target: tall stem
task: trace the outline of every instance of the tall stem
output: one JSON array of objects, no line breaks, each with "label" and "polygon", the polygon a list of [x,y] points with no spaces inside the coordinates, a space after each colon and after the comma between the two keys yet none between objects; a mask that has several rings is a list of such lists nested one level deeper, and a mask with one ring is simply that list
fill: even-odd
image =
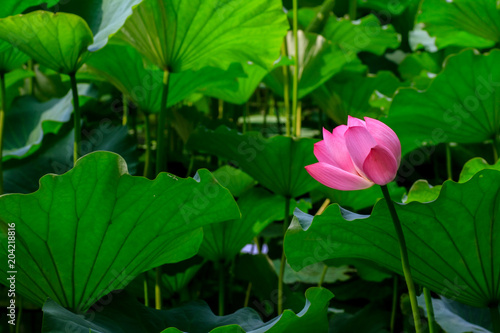
[{"label": "tall stem", "polygon": [[157,141],[156,171],[157,175],[158,174],[163,171],[167,171],[167,152],[165,138],[164,134],[165,130],[168,97],[169,79],[170,75],[168,70],[164,70],[163,83],[163,88],[161,100],[160,113],[158,118]]},{"label": "tall stem", "polygon": [[218,264],[219,276],[219,306],[218,310],[219,312],[219,316],[223,316],[224,315],[225,303],[225,275],[223,262]]},{"label": "tall stem", "polygon": [[293,0],[293,31],[295,62],[293,81],[292,102],[292,108],[294,115],[295,123],[296,121],[294,135],[299,137],[300,133],[300,125],[301,119],[298,108],[298,88],[299,70],[300,66],[299,62],[298,41],[298,0]]},{"label": "tall stem", "polygon": [[122,125],[125,126],[127,125],[128,119],[129,108],[128,99],[125,94],[122,96],[123,112]]},{"label": "tall stem", "polygon": [[[29,95],[34,95],[35,79],[34,75],[33,77],[32,75],[28,80],[28,91]],[[34,69],[34,62],[31,58],[27,63],[27,67],[28,71],[33,71]]]},{"label": "tall stem", "polygon": [[289,225],[290,198],[286,197],[285,200],[285,215],[283,225],[283,246],[281,259],[280,266],[278,286],[278,315],[281,315],[283,311],[283,282],[284,274],[286,263],[286,258],[284,248],[284,237]]},{"label": "tall stem", "polygon": [[[283,76],[283,81],[284,91],[283,91],[286,122],[286,136],[291,136],[291,124],[292,126],[291,118],[290,99],[289,92],[290,94],[289,81],[289,70],[288,66],[282,66]],[[281,51],[282,57],[287,57],[287,44],[286,37],[283,43]]]},{"label": "tall stem", "polygon": [[324,265],[321,276],[320,275],[320,279],[318,283],[318,287],[322,287],[322,285],[326,276],[327,271],[328,269],[328,267],[325,263]]},{"label": "tall stem", "polygon": [[4,121],[6,109],[6,94],[5,73],[0,71],[0,99],[1,103],[0,108],[0,195],[4,193],[3,184],[3,161],[2,163],[3,157],[3,137]]},{"label": "tall stem", "polygon": [[393,280],[393,292],[392,307],[391,311],[390,328],[390,333],[394,333],[395,321],[396,317],[396,313],[398,301],[398,276],[399,275],[395,274]]},{"label": "tall stem", "polygon": [[449,143],[445,143],[446,151],[446,160],[447,178],[448,180],[452,180],[452,169],[451,150],[450,145]]},{"label": "tall stem", "polygon": [[408,290],[414,320],[416,333],[422,333],[421,323],[418,304],[417,301],[414,283],[411,274],[411,270],[408,257],[408,253],[404,236],[403,230],[393,202],[390,197],[389,191],[386,185],[382,185],[381,188],[389,209],[393,222],[397,236],[400,249],[400,253],[401,257],[402,267]]},{"label": "tall stem", "polygon": [[73,96],[74,116],[74,165],[80,156],[81,152],[81,117],[79,103],[79,99],[77,83],[76,78],[76,73],[71,73],[73,74],[69,74],[71,83],[71,87]]},{"label": "tall stem", "polygon": [[249,282],[247,288],[245,296],[244,305],[242,306],[247,307],[248,307],[250,297],[252,288],[252,282]]},{"label": "tall stem", "polygon": [[493,327],[493,333],[500,333],[500,311],[497,303],[494,305],[489,307],[491,316],[491,319]]},{"label": "tall stem", "polygon": [[161,266],[160,266],[156,268],[155,285],[155,308],[158,310],[160,310],[162,306],[162,302],[161,285]]},{"label": "tall stem", "polygon": [[149,114],[145,113],[144,112],[145,124],[145,143],[146,147],[145,158],[145,163],[143,175],[144,177],[149,178],[151,177],[150,168],[151,170],[151,159],[152,155],[151,146],[151,140],[150,121]]},{"label": "tall stem", "polygon": [[426,307],[428,320],[429,332],[430,333],[434,333],[436,332],[435,325],[435,319],[432,301],[430,290],[426,287],[424,287],[423,290]]},{"label": "tall stem", "polygon": [[356,19],[357,7],[357,1],[359,0],[350,0],[349,3],[349,16],[350,20],[354,20]]},{"label": "tall stem", "polygon": [[149,300],[148,283],[148,279],[147,272],[146,272],[142,275],[144,275],[143,285],[144,291],[144,305],[147,307],[149,307]]}]

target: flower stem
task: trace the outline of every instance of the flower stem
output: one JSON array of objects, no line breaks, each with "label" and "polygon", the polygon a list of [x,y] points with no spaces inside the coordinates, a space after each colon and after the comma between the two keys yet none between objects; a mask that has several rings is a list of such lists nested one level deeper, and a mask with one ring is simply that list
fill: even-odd
[{"label": "flower stem", "polygon": [[162,304],[161,285],[160,286],[161,276],[161,266],[160,266],[156,268],[155,287],[155,307],[157,310],[161,310]]},{"label": "flower stem", "polygon": [[148,284],[148,279],[147,272],[146,272],[142,275],[144,275],[143,285],[144,291],[144,305],[147,307],[149,307],[149,301]]},{"label": "flower stem", "polygon": [[167,108],[168,96],[169,81],[170,76],[168,70],[164,70],[163,83],[163,89],[162,93],[160,111],[158,119],[157,140],[156,170],[157,175],[158,174],[163,171],[167,171],[167,157],[166,159],[167,152],[165,138],[164,134],[165,130]]},{"label": "flower stem", "polygon": [[3,137],[4,121],[6,109],[6,94],[5,73],[0,71],[0,99],[1,103],[0,108],[0,194],[4,194],[3,183]]},{"label": "flower stem", "polygon": [[252,288],[252,282],[249,282],[247,288],[245,296],[244,305],[242,306],[247,307],[248,307],[250,297]]},{"label": "flower stem", "polygon": [[125,94],[122,96],[123,112],[122,125],[125,126],[127,125],[128,120],[129,106],[128,99]]},{"label": "flower stem", "polygon": [[73,96],[74,116],[74,165],[76,162],[80,156],[81,152],[81,118],[79,102],[78,88],[77,86],[76,73],[71,73],[73,74],[69,74],[71,83],[71,87]]},{"label": "flower stem", "polygon": [[[291,118],[290,99],[289,92],[290,94],[289,85],[289,70],[288,66],[282,66],[284,91],[283,91],[286,120],[286,136],[291,136],[291,123],[292,125]],[[281,51],[282,57],[287,57],[287,43],[286,38],[283,43]]]},{"label": "flower stem", "polygon": [[152,153],[151,148],[151,138],[150,125],[150,121],[149,114],[145,113],[144,113],[145,123],[145,143],[146,147],[145,158],[145,162],[143,176],[150,179],[151,175],[150,170]]},{"label": "flower stem", "polygon": [[322,285],[326,276],[327,271],[328,269],[328,267],[325,263],[323,269],[323,270],[318,283],[318,287],[322,287]]},{"label": "flower stem", "polygon": [[430,333],[434,333],[436,332],[435,325],[435,320],[433,307],[431,293],[430,295],[430,290],[426,287],[424,287],[423,290],[426,307],[428,320],[429,332]]},{"label": "flower stem", "polygon": [[301,118],[298,107],[298,91],[299,69],[298,34],[298,0],[293,0],[293,34],[294,46],[295,62],[292,91],[292,108],[294,115],[295,124],[294,129],[294,136],[300,136],[300,126]]},{"label": "flower stem", "polygon": [[500,333],[500,310],[498,304],[498,303],[489,307],[491,316],[491,319],[493,327],[493,333]]},{"label": "flower stem", "polygon": [[408,253],[402,227],[393,202],[390,197],[389,191],[386,185],[382,185],[381,188],[389,209],[393,222],[397,236],[400,249],[400,253],[401,257],[402,267],[407,286],[412,310],[414,321],[416,333],[422,333],[421,323],[418,304],[417,302],[415,288],[413,280],[411,274],[411,270],[408,257]]},{"label": "flower stem", "polygon": [[356,19],[357,7],[357,1],[359,0],[350,0],[349,3],[349,16],[350,20],[354,20]]},{"label": "flower stem", "polygon": [[283,281],[286,262],[286,258],[284,248],[284,237],[289,225],[290,198],[286,197],[285,200],[285,215],[283,225],[283,246],[281,259],[280,266],[278,286],[278,315],[281,315],[283,311]]},{"label": "flower stem", "polygon": [[393,278],[393,292],[392,307],[391,311],[390,328],[390,333],[394,333],[395,322],[396,318],[396,313],[398,301],[398,276],[396,273]]},{"label": "flower stem", "polygon": [[452,180],[452,167],[451,152],[451,148],[449,143],[445,143],[446,151],[446,160],[447,178],[448,180]]}]

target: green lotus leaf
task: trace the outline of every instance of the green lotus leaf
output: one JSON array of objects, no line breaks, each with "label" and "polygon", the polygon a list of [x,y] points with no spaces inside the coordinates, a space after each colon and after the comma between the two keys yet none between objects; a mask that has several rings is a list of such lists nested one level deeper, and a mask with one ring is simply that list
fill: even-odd
[{"label": "green lotus leaf", "polygon": [[42,333],[55,333],[70,327],[74,333],[89,333],[89,330],[94,332],[109,333],[121,332],[126,333],[138,332],[147,333],[167,332],[212,333],[245,332],[250,333],[267,332],[271,333],[298,332],[323,332],[327,330],[328,324],[326,313],[329,300],[334,296],[328,290],[321,288],[311,288],[306,291],[306,303],[302,310],[297,314],[290,310],[285,310],[283,314],[265,323],[261,320],[258,313],[250,308],[239,309],[232,314],[224,316],[216,316],[205,302],[192,302],[171,310],[157,310],[146,307],[123,292],[119,292],[109,295],[111,302],[101,305],[97,303],[96,308],[85,315],[78,315],[67,310],[52,300],[48,300],[43,307],[44,316]]},{"label": "green lotus leaf", "polygon": [[[487,307],[500,301],[500,247],[496,236],[500,231],[499,215],[500,205],[500,191],[498,185],[500,181],[500,170],[482,170],[466,183],[445,182],[437,199],[428,203],[413,202],[405,205],[396,205],[396,209],[402,223],[408,249],[411,268],[414,281],[446,297],[477,307]],[[285,251],[290,264],[296,271],[313,263],[332,258],[351,257],[371,260],[394,272],[402,274],[398,243],[393,224],[385,200],[381,200],[375,206],[370,216],[354,214],[335,205],[330,205],[321,216],[312,217],[297,210],[285,238]]]},{"label": "green lotus leaf", "polygon": [[[40,179],[40,190],[30,195],[10,194],[0,196],[0,218],[2,230],[1,251],[7,257],[7,229],[15,224],[16,236],[16,292],[38,305],[42,305],[48,296],[63,306],[78,311],[85,311],[100,298],[114,290],[122,288],[140,273],[163,264],[177,262],[195,255],[203,238],[202,225],[237,218],[240,214],[231,194],[218,183],[208,171],[201,169],[195,178],[180,179],[170,174],[162,173],[153,181],[127,174],[126,163],[120,156],[109,152],[95,152],[82,157],[71,171],[61,176],[47,175]],[[9,274],[6,266],[0,272],[1,279],[5,281]]]},{"label": "green lotus leaf", "polygon": [[117,37],[129,43],[160,68],[172,72],[180,72],[190,69],[195,70],[207,66],[217,67],[226,69],[232,62],[243,63],[250,61],[268,70],[278,57],[281,43],[288,27],[281,0],[256,0],[251,2],[243,0],[227,0],[222,2],[217,0],[197,0],[188,2],[179,0],[145,0],[135,9],[133,14],[127,21]]},{"label": "green lotus leaf", "polygon": [[20,67],[29,60],[28,56],[14,47],[6,41],[0,40],[0,73],[2,72],[6,73],[14,70]]},{"label": "green lotus leaf", "polygon": [[346,72],[339,73],[322,85],[311,94],[314,100],[325,112],[330,117],[338,124],[345,124],[349,115],[360,118],[367,116],[374,118],[380,118],[384,113],[384,108],[370,107],[370,100],[374,94],[382,95],[391,98],[397,89],[404,85],[395,75],[387,71],[380,71],[376,75],[370,74]]},{"label": "green lotus leaf", "polygon": [[[204,241],[200,247],[199,254],[204,257],[212,261],[218,261],[222,260],[227,261],[232,260],[241,250],[246,245],[252,242],[254,237],[258,235],[264,228],[274,221],[283,220],[284,216],[285,198],[271,193],[261,188],[255,188],[242,194],[237,202],[242,215],[241,219],[227,221],[211,225],[204,227]],[[292,214],[297,202],[291,199],[289,214]]]},{"label": "green lotus leaf", "polygon": [[[298,99],[303,98],[330,78],[341,70],[344,65],[350,60],[337,45],[333,44],[320,35],[311,33],[306,33],[299,29],[298,34],[298,45],[299,49],[298,56],[299,65],[298,74],[299,78],[298,87]],[[284,76],[282,68],[275,68],[264,80],[267,86],[277,94],[283,97],[284,89]],[[294,57],[295,53],[293,33],[289,32],[287,36],[288,57]],[[290,81],[296,67],[292,66],[290,72]]]},{"label": "green lotus leaf", "polygon": [[[500,69],[496,65],[500,60],[500,50],[494,50],[488,54],[482,55],[473,50],[466,50],[458,54],[449,57],[442,72],[435,77],[427,90],[421,91],[411,88],[401,88],[395,96],[391,106],[388,118],[383,121],[397,133],[401,142],[403,155],[421,146],[429,144],[433,145],[445,142],[470,143],[479,143],[493,138],[497,135],[500,124],[500,107],[497,102],[500,98]],[[415,127],[415,119],[419,119],[419,124]]]},{"label": "green lotus leaf", "polygon": [[488,48],[493,46],[500,41],[500,13],[497,2],[490,0],[455,0],[451,1],[431,0],[423,0],[416,20],[417,24],[421,24],[431,37],[435,37],[435,43],[438,49],[453,46],[483,48]]},{"label": "green lotus leaf", "polygon": [[9,110],[14,99],[20,95],[20,89],[24,84],[25,79],[30,78],[35,76],[34,72],[21,69],[17,69],[5,74],[6,96],[6,109]]},{"label": "green lotus leaf", "polygon": [[[163,87],[163,72],[144,63],[142,56],[137,50],[127,45],[118,45],[110,44],[103,49],[95,53],[87,62],[89,69],[105,78],[115,85],[121,92],[125,94],[144,112],[155,113],[160,112],[161,98]],[[221,86],[233,91],[238,87],[234,84],[237,77],[246,75],[238,64],[232,64],[227,70],[211,67],[204,67],[197,71],[188,70],[181,73],[172,73],[170,77],[168,106],[173,106],[195,92],[202,92],[214,86]]]},{"label": "green lotus leaf", "polygon": [[[7,113],[5,119],[5,127],[3,135],[3,159],[7,160],[11,158],[23,158],[33,153],[40,147],[43,137],[49,133],[57,133],[63,124],[69,121],[74,108],[72,102],[72,92],[70,91],[62,99],[55,99],[45,102],[40,102],[35,98],[31,96],[24,96],[16,99]],[[79,85],[80,104],[83,105],[90,100],[90,94],[91,90],[89,85]]]},{"label": "green lotus leaf", "polygon": [[4,0],[0,9],[0,18],[6,18],[4,17],[20,14],[24,11],[30,7],[45,5],[48,7],[50,7],[58,3],[59,0]]},{"label": "green lotus leaf", "polygon": [[305,138],[297,140],[289,137],[277,136],[267,139],[257,132],[249,132],[242,134],[223,126],[221,126],[214,131],[202,128],[198,128],[191,136],[187,144],[188,149],[198,150],[219,156],[229,160],[238,166],[263,186],[275,193],[290,198],[297,197],[315,188],[320,185],[307,173],[304,167],[317,161],[312,153],[316,140]]}]

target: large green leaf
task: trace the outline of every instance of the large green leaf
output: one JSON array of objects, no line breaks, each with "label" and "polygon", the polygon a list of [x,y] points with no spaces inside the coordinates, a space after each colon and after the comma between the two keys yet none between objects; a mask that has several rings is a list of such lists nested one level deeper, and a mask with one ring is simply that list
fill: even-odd
[{"label": "large green leaf", "polygon": [[35,73],[34,72],[21,69],[17,69],[10,72],[5,75],[6,95],[6,110],[9,110],[14,99],[20,95],[20,89],[24,84],[24,80],[27,78],[34,77]]},{"label": "large green leaf", "polygon": [[[251,243],[254,237],[258,235],[265,227],[274,221],[284,219],[285,198],[271,193],[261,188],[255,188],[244,193],[237,201],[239,207],[242,215],[241,219],[222,222],[204,227],[204,241],[200,247],[199,254],[204,257],[212,261],[227,260],[233,259],[245,245]],[[295,204],[291,204],[292,212],[295,207]]]},{"label": "large green leaf", "polygon": [[[72,168],[74,163],[73,159],[74,133],[71,129],[59,134],[57,136],[49,136],[45,137],[40,148],[34,154],[20,160],[16,159],[12,159],[4,163],[4,193],[30,193],[38,190],[39,186],[38,180],[45,174],[61,174],[67,172]],[[84,135],[82,140],[85,153],[102,150],[114,152],[120,155],[126,160],[129,173],[135,174],[139,162],[136,147],[137,143],[132,136],[128,134],[128,130],[126,126],[101,126],[97,126],[83,129],[89,136]]]},{"label": "large green leaf", "polygon": [[[345,56],[343,51],[335,44],[333,44],[320,35],[311,33],[305,33],[299,29],[298,34],[298,62],[299,60],[298,72],[299,79],[298,86],[298,99],[302,98],[318,87],[335,74],[339,72],[342,68],[351,58]],[[278,95],[283,96],[284,90],[284,78],[282,68],[276,68],[266,77],[264,82]],[[295,58],[295,51],[293,34],[289,31],[287,38],[288,55]],[[292,66],[290,71],[292,76],[296,66]]]},{"label": "large green leaf", "polygon": [[[126,95],[145,112],[155,113],[160,111],[163,76],[163,71],[145,64],[139,52],[130,46],[110,44],[103,49],[93,54],[87,63],[92,71],[96,72],[107,79]],[[233,64],[226,71],[218,68],[210,67],[204,67],[197,71],[188,70],[181,73],[172,73],[170,78],[168,106],[173,106],[191,94],[216,86],[223,86],[228,90],[234,90],[238,87],[234,84],[237,76],[244,76],[245,74],[239,65]]]},{"label": "large green leaf", "polygon": [[6,41],[0,40],[0,73],[2,72],[6,73],[11,71],[20,67],[29,60],[28,56],[14,47]]},{"label": "large green leaf", "polygon": [[0,18],[6,18],[4,17],[20,14],[25,10],[30,7],[39,6],[44,4],[49,7],[56,4],[60,0],[4,0],[0,9]]},{"label": "large green leaf", "polygon": [[316,103],[324,110],[326,114],[338,124],[345,124],[349,115],[360,118],[367,116],[374,118],[379,118],[386,110],[376,107],[371,107],[369,102],[372,96],[377,94],[385,96],[392,97],[397,88],[403,85],[395,75],[387,71],[380,71],[376,75],[370,74],[346,72],[341,72],[315,90],[311,95]]},{"label": "large green leaf", "polygon": [[[498,102],[500,98],[500,68],[496,65],[500,60],[500,51],[494,49],[491,53],[484,55],[479,54],[473,50],[465,50],[457,55],[449,57],[442,72],[437,75],[426,91],[421,91],[411,88],[402,88],[395,96],[390,109],[389,116],[385,121],[397,134],[401,142],[403,154],[425,144],[436,144],[444,142],[473,143],[478,143],[492,138],[499,133],[500,123],[500,106]],[[418,126],[415,126],[415,119],[418,119]]]},{"label": "large green leaf", "polygon": [[[490,311],[486,309],[473,308],[446,298],[432,298],[432,304],[434,311],[435,320],[445,332],[468,333],[491,333],[491,327],[492,329]],[[419,306],[422,308],[427,316],[427,310],[424,295],[422,295],[417,298]]]},{"label": "large green leaf", "polygon": [[93,34],[94,39],[92,44],[88,48],[89,52],[94,52],[106,45],[109,37],[115,34],[124,24],[128,17],[132,15],[132,9],[144,0],[90,0],[85,1],[67,1],[58,5],[58,10],[74,14],[84,18]]},{"label": "large green leaf", "polygon": [[[3,137],[3,156],[4,160],[12,158],[22,158],[31,154],[39,148],[44,136],[49,133],[57,133],[63,124],[70,120],[73,111],[72,96],[71,90],[62,99],[53,99],[47,102],[40,102],[31,96],[24,96],[17,99],[12,105],[5,117],[5,127]],[[90,90],[90,85],[79,85],[80,104],[83,105],[89,100]]]},{"label": "large green leaf", "polygon": [[348,60],[356,56],[357,53],[364,51],[373,53],[377,55],[381,55],[389,48],[395,49],[399,47],[401,41],[401,37],[396,31],[392,25],[381,25],[380,20],[374,14],[370,14],[362,18],[354,21],[344,18],[338,18],[334,16],[329,18],[323,30],[322,34],[325,38],[338,45],[343,51],[344,55]]},{"label": "large green leaf", "polygon": [[[396,209],[402,223],[409,253],[409,258],[414,281],[428,287],[435,292],[473,306],[486,307],[500,300],[500,249],[498,236],[500,232],[500,190],[498,186],[500,179],[500,170],[482,170],[469,181],[461,184],[450,181],[445,182],[437,199],[429,203],[414,202],[406,205],[396,205]],[[397,239],[386,202],[382,200],[377,203],[370,217],[358,215],[342,209],[337,205],[332,205],[321,215],[314,218],[298,211],[285,237],[285,251],[290,264],[296,270],[318,261],[341,257],[354,257],[372,260],[393,271],[401,274],[402,270]]]},{"label": "large green leaf", "polygon": [[118,36],[132,45],[159,67],[174,72],[180,72],[189,69],[197,69],[207,66],[226,68],[233,62],[244,62],[251,61],[267,69],[278,57],[281,43],[288,26],[280,0],[255,0],[250,2],[245,0],[196,0],[192,1],[172,0],[145,0],[134,10],[134,14],[128,19]]},{"label": "large green leaf", "polygon": [[214,131],[201,128],[192,134],[187,144],[187,148],[207,152],[225,158],[237,165],[262,185],[275,193],[290,198],[297,197],[311,190],[320,185],[307,173],[304,167],[317,161],[312,153],[316,140],[305,138],[297,140],[289,137],[277,136],[267,139],[257,132],[248,132],[243,135],[222,125]]},{"label": "large green leaf", "polygon": [[[0,197],[0,216],[2,231],[2,254],[7,257],[7,226],[15,224],[16,234],[16,291],[37,304],[42,304],[48,296],[67,308],[85,312],[97,299],[114,290],[122,288],[138,274],[161,264],[176,262],[194,256],[203,238],[202,225],[239,217],[239,211],[230,192],[220,186],[208,171],[202,169],[195,178],[179,179],[170,174],[162,173],[153,181],[128,175],[125,161],[117,154],[106,152],[97,152],[81,157],[71,171],[61,176],[47,175],[40,180],[40,190],[30,195],[10,194]],[[0,275],[5,282],[8,275],[6,267],[0,271]]]},{"label": "large green leaf", "polygon": [[500,14],[497,1],[491,0],[455,0],[451,1],[437,0],[423,0],[416,22],[422,24],[424,29],[428,32],[431,37],[435,37],[435,44],[440,49],[450,46],[485,48],[491,47],[500,41]]},{"label": "large green leaf", "polygon": [[306,291],[306,303],[302,311],[297,314],[290,310],[285,310],[282,315],[271,320],[264,324],[256,311],[249,308],[240,309],[232,314],[224,316],[217,316],[213,314],[209,306],[203,302],[192,302],[177,308],[162,311],[146,307],[124,293],[116,293],[109,295],[111,303],[97,304],[96,309],[83,316],[75,314],[65,309],[52,300],[48,300],[43,307],[44,314],[43,333],[56,333],[71,327],[73,333],[87,333],[91,332],[110,333],[122,332],[127,333],[157,333],[166,328],[171,328],[161,332],[215,333],[240,332],[254,333],[263,332],[277,333],[286,332],[323,332],[327,330],[327,308],[329,301],[333,296],[328,290],[320,288],[311,288]]},{"label": "large green leaf", "polygon": [[225,187],[231,192],[234,197],[240,197],[244,193],[256,185],[257,182],[251,177],[240,169],[237,169],[228,165],[225,165],[214,171],[213,174],[220,184]]},{"label": "large green leaf", "polygon": [[23,52],[41,64],[61,73],[68,74],[75,73],[85,61],[88,55],[87,47],[93,43],[93,35],[86,22],[80,17],[76,15],[65,13],[54,13],[43,11],[36,11],[23,15],[11,16],[0,20],[0,38],[9,42]]}]

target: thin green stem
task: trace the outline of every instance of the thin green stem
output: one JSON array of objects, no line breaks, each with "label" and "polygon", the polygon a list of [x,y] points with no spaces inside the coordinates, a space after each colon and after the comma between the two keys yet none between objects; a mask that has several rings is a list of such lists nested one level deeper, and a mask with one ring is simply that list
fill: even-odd
[{"label": "thin green stem", "polygon": [[74,165],[76,162],[80,156],[81,152],[81,118],[79,102],[78,88],[77,86],[76,73],[72,73],[74,74],[69,74],[71,83],[71,87],[73,96],[74,118]]},{"label": "thin green stem", "polygon": [[219,276],[219,295],[218,302],[219,300],[218,309],[219,316],[223,316],[224,315],[225,305],[225,275],[224,266],[223,262],[218,264]]},{"label": "thin green stem", "polygon": [[320,9],[316,15],[313,19],[309,24],[305,30],[306,33],[319,33],[321,30],[324,23],[328,19],[329,15],[329,14],[333,9],[335,4],[335,0],[325,0],[322,5]]},{"label": "thin green stem", "polygon": [[294,135],[299,137],[300,133],[300,125],[301,119],[298,108],[298,88],[299,70],[300,66],[299,61],[299,55],[298,48],[299,50],[298,31],[298,0],[293,0],[293,29],[294,51],[294,56],[295,62],[292,91],[292,110],[294,114],[293,118],[295,119],[295,126]]},{"label": "thin green stem", "polygon": [[[35,77],[33,76],[31,76],[28,80],[28,93],[33,96],[34,94],[35,81]],[[34,62],[31,58],[27,63],[27,70],[29,71],[33,71],[34,67]]]},{"label": "thin green stem", "polygon": [[155,285],[155,308],[159,310],[161,309],[162,305],[161,283],[161,266],[160,266],[156,268]]},{"label": "thin green stem", "polygon": [[145,143],[146,147],[145,158],[145,163],[143,175],[144,177],[149,178],[151,177],[151,171],[150,173],[151,165],[152,152],[151,145],[151,138],[150,121],[149,114],[145,113],[144,112],[145,126]]},{"label": "thin green stem", "polygon": [[453,175],[452,174],[452,165],[451,152],[451,148],[449,143],[445,143],[446,151],[446,162],[447,178],[448,180],[452,180]]},{"label": "thin green stem", "polygon": [[350,0],[349,3],[349,16],[350,20],[354,20],[356,19],[357,7],[357,1],[359,0]]},{"label": "thin green stem", "polygon": [[242,128],[243,133],[246,133],[247,131],[247,121],[249,110],[249,104],[248,100],[245,104],[245,107],[243,117],[243,130]]},{"label": "thin green stem", "polygon": [[390,333],[394,333],[395,322],[396,318],[396,314],[398,302],[398,275],[394,275],[393,280],[393,292],[392,307],[391,311],[390,328]]},{"label": "thin green stem", "polygon": [[157,138],[157,145],[156,168],[156,173],[158,174],[163,171],[167,171],[167,152],[165,138],[165,132],[167,111],[168,95],[170,76],[168,70],[164,70],[163,83],[163,89],[162,93],[160,111],[158,119]]},{"label": "thin green stem", "polygon": [[322,287],[322,285],[326,276],[327,270],[328,270],[328,266],[325,264],[323,268],[322,273],[320,277],[320,279],[318,283],[318,287]]},{"label": "thin green stem", "polygon": [[[286,120],[286,133],[285,131],[286,136],[291,136],[291,127],[292,123],[291,118],[290,99],[289,92],[290,94],[289,79],[289,70],[288,66],[282,66],[283,76],[283,81],[284,91],[283,91]],[[287,57],[287,43],[286,38],[283,43],[281,51],[282,57]]]},{"label": "thin green stem", "polygon": [[128,99],[126,95],[124,95],[122,96],[123,112],[122,125],[125,126],[126,126],[128,122],[129,104]]},{"label": "thin green stem", "polygon": [[498,304],[496,304],[489,307],[490,311],[492,324],[493,328],[493,333],[500,333],[500,312]]},{"label": "thin green stem", "polygon": [[144,293],[144,305],[147,307],[149,307],[149,298],[148,285],[148,281],[147,272],[146,272],[142,275],[144,275],[143,283]]},{"label": "thin green stem", "polygon": [[244,307],[248,307],[250,297],[251,293],[252,286],[252,282],[249,282],[247,288],[245,296],[244,305]]},{"label": "thin green stem", "polygon": [[286,263],[286,258],[284,248],[284,237],[289,225],[290,198],[285,198],[285,215],[283,225],[283,246],[281,259],[280,266],[278,286],[278,315],[281,315],[283,311],[283,281]]},{"label": "thin green stem", "polygon": [[5,77],[5,73],[0,72],[0,99],[1,103],[0,108],[0,194],[4,194],[3,185],[3,148],[3,135],[4,123],[6,108],[6,90]]},{"label": "thin green stem", "polygon": [[407,286],[412,310],[414,321],[416,333],[422,333],[423,331],[421,325],[419,310],[416,295],[414,283],[411,274],[411,270],[408,257],[408,253],[402,227],[393,202],[390,197],[389,191],[386,185],[382,185],[381,188],[389,209],[393,222],[397,236],[400,249],[400,253],[401,257],[402,267]]},{"label": "thin green stem", "polygon": [[423,290],[424,297],[426,306],[427,314],[428,319],[429,333],[434,333],[436,332],[435,319],[433,307],[431,294],[429,289],[426,287],[424,287]]}]

